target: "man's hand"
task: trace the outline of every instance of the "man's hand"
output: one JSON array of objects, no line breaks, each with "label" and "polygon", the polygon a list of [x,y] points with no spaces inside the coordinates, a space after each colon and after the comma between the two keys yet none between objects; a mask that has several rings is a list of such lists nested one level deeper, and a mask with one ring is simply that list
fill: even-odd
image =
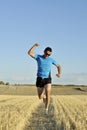
[{"label": "man's hand", "polygon": [[56,74],[57,77],[60,78],[61,74]]},{"label": "man's hand", "polygon": [[40,44],[39,43],[35,43],[35,46],[40,46]]}]

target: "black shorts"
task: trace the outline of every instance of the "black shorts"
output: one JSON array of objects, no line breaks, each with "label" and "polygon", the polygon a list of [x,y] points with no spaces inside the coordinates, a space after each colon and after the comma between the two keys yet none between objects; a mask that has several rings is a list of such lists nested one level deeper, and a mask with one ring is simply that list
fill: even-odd
[{"label": "black shorts", "polygon": [[51,83],[51,78],[45,78],[37,77],[36,84],[37,87],[44,87],[44,85]]}]

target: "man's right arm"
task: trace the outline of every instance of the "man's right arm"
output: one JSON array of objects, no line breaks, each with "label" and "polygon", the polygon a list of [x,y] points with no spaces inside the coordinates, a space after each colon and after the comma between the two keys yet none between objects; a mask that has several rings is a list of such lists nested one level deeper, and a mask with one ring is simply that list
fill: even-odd
[{"label": "man's right arm", "polygon": [[34,57],[34,52],[35,48],[39,46],[41,44],[37,43],[35,44],[29,49],[28,54],[29,55],[32,57]]}]

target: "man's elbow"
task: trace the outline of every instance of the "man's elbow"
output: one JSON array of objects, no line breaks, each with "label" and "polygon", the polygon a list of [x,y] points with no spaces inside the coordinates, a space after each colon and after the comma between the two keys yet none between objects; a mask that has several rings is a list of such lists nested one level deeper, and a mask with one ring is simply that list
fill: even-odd
[{"label": "man's elbow", "polygon": [[28,55],[31,55],[29,56],[34,57],[34,54],[30,51],[28,51]]},{"label": "man's elbow", "polygon": [[31,55],[31,53],[32,52],[28,51],[28,55]]}]

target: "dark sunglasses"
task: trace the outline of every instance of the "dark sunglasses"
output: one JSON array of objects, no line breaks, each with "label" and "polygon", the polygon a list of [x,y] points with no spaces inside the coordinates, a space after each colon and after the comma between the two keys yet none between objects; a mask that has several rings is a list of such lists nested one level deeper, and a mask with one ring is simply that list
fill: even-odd
[{"label": "dark sunglasses", "polygon": [[47,52],[44,53],[48,56],[49,56],[52,55],[47,53]]}]

